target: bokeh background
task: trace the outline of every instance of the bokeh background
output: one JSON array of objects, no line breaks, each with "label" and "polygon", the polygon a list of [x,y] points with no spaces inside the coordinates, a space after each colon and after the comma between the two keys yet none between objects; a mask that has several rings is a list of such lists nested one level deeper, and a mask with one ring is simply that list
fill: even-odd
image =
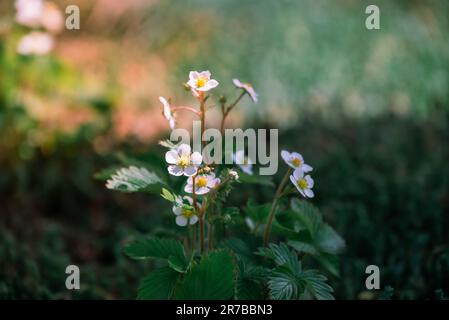
[{"label": "bokeh background", "polygon": [[[210,70],[221,85],[214,91],[215,97],[237,95],[231,81],[233,77],[252,82],[260,97],[258,105],[245,98],[230,119],[230,126],[280,129],[280,146],[301,151],[315,169],[316,197],[313,202],[321,208],[326,218],[346,240],[347,247],[340,259],[340,277],[329,276],[339,299],[440,299],[449,296],[449,3],[442,1],[375,1],[381,12],[381,30],[368,31],[365,27],[365,8],[373,1],[201,0],[95,0],[52,1],[63,13],[66,5],[77,4],[81,10],[81,30],[63,30],[54,36],[54,50],[41,56],[17,53],[18,42],[31,30],[15,22],[14,0],[0,2],[0,299],[122,299],[135,297],[139,278],[152,266],[128,260],[122,253],[122,243],[136,233],[159,234],[159,225],[169,225],[175,230],[170,208],[155,196],[118,194],[107,190],[98,178],[105,167],[146,162],[165,174],[159,162],[164,151],[156,142],[168,134],[168,126],[162,116],[158,96],[163,95],[186,105],[194,100],[182,87],[190,70]],[[242,208],[250,197],[262,202],[269,201],[273,190],[260,186],[248,188],[242,185],[231,200]],[[382,291],[374,292],[365,290],[365,269],[370,263],[380,266]],[[65,266],[75,264],[81,267],[81,290],[74,292],[65,289]],[[210,127],[218,120],[216,111],[211,110]],[[191,120],[187,117],[182,123],[188,126]]]}]

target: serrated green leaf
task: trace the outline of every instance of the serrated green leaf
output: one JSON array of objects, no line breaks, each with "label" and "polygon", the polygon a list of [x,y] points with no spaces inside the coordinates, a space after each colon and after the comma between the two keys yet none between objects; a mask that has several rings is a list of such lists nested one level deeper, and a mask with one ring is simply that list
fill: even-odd
[{"label": "serrated green leaf", "polygon": [[180,284],[176,291],[176,299],[201,300],[220,300],[231,299],[234,294],[235,271],[235,266],[233,258],[230,252],[226,250],[212,252],[207,255],[202,257],[199,263],[191,268],[189,272],[185,276],[183,283]]},{"label": "serrated green leaf", "polygon": [[296,278],[289,268],[282,266],[274,269],[271,276],[269,277],[268,286],[270,291],[270,295],[272,299],[277,300],[286,300],[297,299],[301,291]]},{"label": "serrated green leaf", "polygon": [[314,297],[319,300],[335,300],[332,294],[333,290],[331,286],[327,284],[327,278],[316,270],[306,270],[301,273],[298,277],[304,284],[305,289]]},{"label": "serrated green leaf", "polygon": [[180,274],[168,267],[164,267],[154,271],[146,277],[142,279],[139,286],[137,299],[142,300],[155,300],[170,299]]},{"label": "serrated green leaf", "polygon": [[182,272],[187,271],[188,263],[182,244],[175,240],[170,239],[148,238],[133,242],[125,247],[125,253],[130,257],[134,259],[141,259],[158,258],[167,260],[169,262],[169,266],[177,271]]},{"label": "serrated green leaf", "polygon": [[163,182],[155,173],[151,172],[144,168],[139,168],[134,166],[130,166],[130,167],[117,170],[107,181],[106,186],[109,189],[124,192],[158,192],[160,185],[164,184]]},{"label": "serrated green leaf", "polygon": [[277,266],[287,266],[293,270],[298,270],[298,273],[301,269],[301,265],[298,259],[296,254],[290,250],[286,244],[282,243],[279,245],[273,244],[269,244],[269,248],[259,248],[258,254],[266,257],[270,259],[274,260]]},{"label": "serrated green leaf", "polygon": [[318,253],[313,244],[308,243],[300,241],[292,240],[288,240],[287,243],[289,245],[297,251],[297,252],[310,254],[313,255]]}]

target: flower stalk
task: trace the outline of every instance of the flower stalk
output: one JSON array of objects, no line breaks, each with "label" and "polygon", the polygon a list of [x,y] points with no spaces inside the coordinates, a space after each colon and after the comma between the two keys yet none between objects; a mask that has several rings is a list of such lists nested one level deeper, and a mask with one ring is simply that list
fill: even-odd
[{"label": "flower stalk", "polygon": [[270,211],[267,223],[265,227],[263,242],[264,246],[267,246],[268,244],[269,239],[274,218],[277,206],[278,201],[282,196],[282,192],[288,180],[291,173],[292,169],[289,168],[286,173],[278,187],[275,194]]}]

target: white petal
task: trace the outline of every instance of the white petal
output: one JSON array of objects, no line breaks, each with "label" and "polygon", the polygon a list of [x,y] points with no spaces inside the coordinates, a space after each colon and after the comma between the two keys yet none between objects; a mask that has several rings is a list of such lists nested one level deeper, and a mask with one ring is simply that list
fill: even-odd
[{"label": "white petal", "polygon": [[[198,91],[193,88],[191,88],[192,95],[197,98],[199,97],[199,95]],[[190,84],[188,85],[192,87]]]},{"label": "white petal", "polygon": [[177,151],[179,156],[186,155],[190,155],[191,149],[190,145],[186,144],[182,144],[178,147]]},{"label": "white petal", "polygon": [[204,71],[203,71],[199,73],[199,76],[203,77],[207,79],[210,79],[211,75],[210,71],[208,70]]},{"label": "white petal", "polygon": [[181,176],[183,173],[183,171],[181,167],[174,165],[172,165],[168,167],[168,172],[172,175],[177,176]]},{"label": "white petal", "polygon": [[284,150],[281,151],[281,156],[283,160],[287,163],[289,162],[290,158],[290,153],[288,151]]},{"label": "white petal", "polygon": [[296,186],[297,189],[303,197],[307,197],[303,190],[298,186]]},{"label": "white petal", "polygon": [[243,164],[244,162],[244,150],[241,150],[237,151],[234,155],[234,162],[237,164]]},{"label": "white petal", "polygon": [[313,170],[313,169],[310,165],[304,164],[301,166],[301,169],[305,172],[309,172]]},{"label": "white petal", "polygon": [[189,177],[186,182],[187,182],[188,185],[193,185],[193,181],[192,177]]},{"label": "white petal", "polygon": [[191,224],[189,225],[192,225],[196,223],[198,221],[198,217],[195,215],[193,215],[190,219],[189,223]]},{"label": "white petal", "polygon": [[178,226],[182,226],[182,227],[187,225],[188,221],[184,216],[181,215],[176,217],[176,223]]},{"label": "white petal", "polygon": [[189,74],[189,78],[190,80],[194,80],[198,79],[199,75],[200,74],[196,71],[190,71]]},{"label": "white petal", "polygon": [[190,79],[187,83],[187,85],[191,87],[192,91],[193,92],[196,88],[196,80],[191,79],[191,81]]},{"label": "white petal", "polygon": [[253,101],[253,102],[257,103],[258,101],[258,95],[253,88],[252,89],[251,87],[247,89],[247,91]]},{"label": "white petal", "polygon": [[169,125],[170,129],[171,129],[173,130],[175,126],[175,120],[173,117],[169,119]]},{"label": "white petal", "polygon": [[178,155],[177,151],[173,150],[171,150],[166,152],[165,157],[166,162],[170,164],[174,164],[176,163],[178,159]]},{"label": "white petal", "polygon": [[195,175],[197,171],[197,167],[193,166],[189,166],[184,169],[184,175],[187,176],[191,176]]},{"label": "white petal", "polygon": [[304,172],[300,169],[295,169],[293,173],[294,178],[297,180],[298,180],[304,177]]},{"label": "white petal", "polygon": [[191,160],[192,164],[196,165],[200,165],[202,161],[202,155],[198,152],[193,152],[191,156]]},{"label": "white petal", "polygon": [[211,89],[216,87],[220,84],[219,83],[217,80],[211,79],[211,80],[207,82],[208,87]]},{"label": "white petal", "polygon": [[305,189],[304,192],[306,197],[311,198],[315,197],[314,196],[314,192],[310,189]]},{"label": "white petal", "polygon": [[252,165],[240,165],[241,170],[245,173],[249,175],[253,175]]},{"label": "white petal", "polygon": [[292,152],[291,155],[291,160],[295,159],[299,159],[301,162],[302,164],[304,161],[303,156],[300,154],[296,152]]},{"label": "white petal", "polygon": [[210,177],[207,182],[207,187],[212,188],[213,188],[218,185],[221,181],[219,178],[214,178],[210,179]]},{"label": "white petal", "polygon": [[191,205],[193,205],[193,199],[192,198],[188,196],[184,196],[183,199],[184,199]]},{"label": "white petal", "polygon": [[173,209],[173,213],[176,215],[181,215],[182,213],[182,208],[178,206],[174,206]]},{"label": "white petal", "polygon": [[308,188],[313,188],[314,184],[314,180],[312,179],[310,175],[306,175],[308,176],[305,176],[305,180],[306,180],[308,184]]},{"label": "white petal", "polygon": [[196,190],[196,194],[201,195],[208,193],[210,189],[206,187],[201,187],[197,189]]},{"label": "white petal", "polygon": [[242,84],[240,80],[235,78],[235,79],[232,80],[235,86],[239,88],[242,88]]},{"label": "white petal", "polygon": [[291,175],[289,176],[291,181],[293,185],[295,185],[296,188],[297,186],[297,181],[293,175]]},{"label": "white petal", "polygon": [[191,184],[187,184],[184,188],[184,191],[187,193],[193,193],[193,186]]}]

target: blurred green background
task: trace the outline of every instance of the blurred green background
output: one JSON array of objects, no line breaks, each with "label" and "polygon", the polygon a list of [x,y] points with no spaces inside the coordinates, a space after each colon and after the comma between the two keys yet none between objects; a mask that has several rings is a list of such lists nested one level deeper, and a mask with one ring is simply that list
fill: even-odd
[{"label": "blurred green background", "polygon": [[[162,200],[152,196],[117,194],[105,189],[103,182],[94,179],[94,174],[106,166],[144,161],[155,164],[164,154],[157,141],[168,134],[168,126],[160,113],[159,94],[186,104],[194,101],[182,88],[190,70],[210,70],[221,85],[213,93],[232,97],[236,94],[231,81],[233,77],[252,82],[260,97],[258,105],[245,98],[230,120],[230,126],[280,129],[280,146],[301,151],[313,168],[317,195],[313,202],[321,208],[326,218],[346,240],[347,248],[340,260],[340,277],[329,276],[339,299],[436,299],[449,295],[449,85],[449,3],[442,1],[376,1],[381,13],[381,30],[365,29],[367,1],[207,0],[162,1],[72,0],[55,2],[62,11],[68,4],[77,4],[81,10],[81,30],[64,31],[56,36],[53,53],[43,56],[23,56],[16,52],[18,40],[30,30],[14,22],[14,1],[1,1],[0,13],[0,298],[74,298],[118,299],[135,297],[138,279],[152,266],[128,260],[122,253],[122,243],[135,233],[159,234],[162,224],[176,229],[170,208]],[[250,196],[261,202],[269,202],[273,191],[264,187],[248,188],[241,185],[231,200],[242,208]],[[65,266],[76,263],[81,269],[81,290],[74,292],[65,289]],[[382,291],[368,292],[365,288],[365,267],[371,264],[379,265]],[[218,113],[211,110],[210,127],[218,122]],[[191,125],[190,118],[180,124]]]}]

